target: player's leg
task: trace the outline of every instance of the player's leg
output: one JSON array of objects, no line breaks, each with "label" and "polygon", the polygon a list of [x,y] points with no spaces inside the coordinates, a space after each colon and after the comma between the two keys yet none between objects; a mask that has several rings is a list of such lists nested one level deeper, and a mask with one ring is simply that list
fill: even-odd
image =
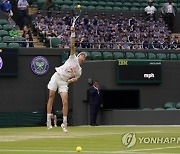
[{"label": "player's leg", "polygon": [[55,114],[53,117],[54,122],[54,126],[57,127],[57,116]]},{"label": "player's leg", "polygon": [[52,113],[51,115],[53,103],[55,96],[55,94],[56,92],[52,90],[49,90],[49,96],[47,106],[47,125],[48,129],[52,128],[51,121]]},{"label": "player's leg", "polygon": [[66,92],[61,92],[60,94],[62,101],[62,106],[63,120],[63,124],[62,122],[61,126],[63,130],[63,131],[67,133],[68,132],[67,127],[67,122],[68,108],[68,93]]}]

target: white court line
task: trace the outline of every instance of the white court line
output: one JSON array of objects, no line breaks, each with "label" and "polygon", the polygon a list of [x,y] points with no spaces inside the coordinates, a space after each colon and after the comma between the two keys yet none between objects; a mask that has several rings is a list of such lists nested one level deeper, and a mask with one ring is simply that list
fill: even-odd
[{"label": "white court line", "polygon": [[[167,149],[171,149],[180,148],[180,146],[175,146],[171,147],[167,147],[157,148],[145,149],[141,149],[129,150],[129,152],[134,152],[147,151],[158,150]],[[124,152],[126,152],[125,150]]]},{"label": "white court line", "polygon": [[[73,151],[57,150],[30,150],[26,149],[28,150],[8,149],[0,149],[0,152],[23,152],[23,153],[27,152],[38,153],[43,153],[41,152],[46,153],[78,153],[75,150]],[[153,153],[146,152],[142,152],[126,151],[81,151],[84,153],[88,153],[93,154],[91,153],[100,154],[118,154],[122,153],[123,154],[157,154],[153,152]],[[156,153],[159,154],[165,154],[163,153]],[[173,154],[171,153],[164,153],[167,154]]]}]

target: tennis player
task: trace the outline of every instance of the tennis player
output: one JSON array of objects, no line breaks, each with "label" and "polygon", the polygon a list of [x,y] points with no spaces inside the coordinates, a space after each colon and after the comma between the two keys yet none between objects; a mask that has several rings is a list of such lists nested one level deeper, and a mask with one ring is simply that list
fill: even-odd
[{"label": "tennis player", "polygon": [[48,84],[49,93],[49,97],[47,105],[47,127],[48,129],[52,128],[51,123],[51,112],[53,103],[55,96],[56,90],[58,90],[58,94],[59,93],[62,100],[62,105],[63,105],[62,109],[63,115],[63,122],[61,125],[62,128],[65,133],[69,132],[68,131],[67,126],[68,106],[68,84],[76,82],[81,75],[82,71],[82,69],[80,65],[85,61],[87,54],[84,52],[80,52],[76,57],[75,52],[75,29],[72,25],[71,30],[70,49],[70,55],[66,62],[61,66],[55,68],[56,71],[51,78]]}]

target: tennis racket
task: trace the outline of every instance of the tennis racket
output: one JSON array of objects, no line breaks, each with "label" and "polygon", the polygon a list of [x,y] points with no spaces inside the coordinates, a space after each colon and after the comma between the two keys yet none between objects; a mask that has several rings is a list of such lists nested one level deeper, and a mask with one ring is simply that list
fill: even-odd
[{"label": "tennis racket", "polygon": [[81,9],[81,5],[76,2],[75,1],[72,7],[72,13],[73,17],[72,22],[72,27],[74,27],[77,20],[80,16],[82,10]]}]

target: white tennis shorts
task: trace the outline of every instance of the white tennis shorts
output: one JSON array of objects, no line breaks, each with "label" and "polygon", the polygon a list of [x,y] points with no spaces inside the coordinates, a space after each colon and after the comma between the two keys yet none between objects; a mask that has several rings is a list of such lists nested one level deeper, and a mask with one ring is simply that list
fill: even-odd
[{"label": "white tennis shorts", "polygon": [[58,88],[58,93],[63,92],[68,92],[68,83],[66,81],[62,80],[61,76],[56,72],[55,72],[51,78],[49,82],[47,88],[48,86],[49,91],[50,90],[56,91]]}]

